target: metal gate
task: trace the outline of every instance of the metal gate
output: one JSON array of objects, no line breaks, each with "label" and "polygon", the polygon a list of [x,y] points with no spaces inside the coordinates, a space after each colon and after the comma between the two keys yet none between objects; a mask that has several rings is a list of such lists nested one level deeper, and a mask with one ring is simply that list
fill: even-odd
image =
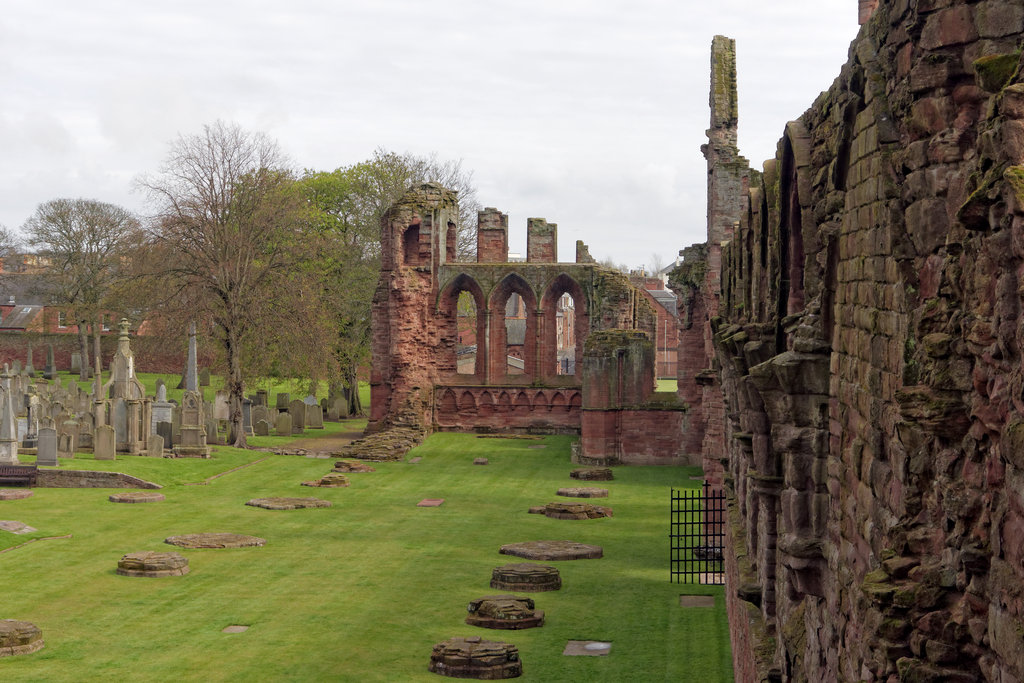
[{"label": "metal gate", "polygon": [[724,492],[720,489],[712,489],[706,481],[700,489],[671,489],[670,552],[670,582],[675,583],[693,583],[707,585],[724,585],[724,567],[723,563],[725,504]]}]

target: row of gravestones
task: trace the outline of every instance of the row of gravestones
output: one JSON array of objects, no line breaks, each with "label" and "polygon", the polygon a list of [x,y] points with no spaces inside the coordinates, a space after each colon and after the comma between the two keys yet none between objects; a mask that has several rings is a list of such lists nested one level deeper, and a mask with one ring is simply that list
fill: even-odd
[{"label": "row of gravestones", "polygon": [[[60,457],[69,458],[74,457],[74,440],[71,434],[61,434],[55,429],[46,427],[39,430],[37,442],[37,455],[36,464],[42,466],[58,466]],[[101,425],[94,430],[93,441],[94,460],[114,460],[116,456],[116,436],[114,428],[106,425]],[[147,447],[149,456],[162,457],[165,440],[163,436],[156,434],[151,434],[148,438]]]}]

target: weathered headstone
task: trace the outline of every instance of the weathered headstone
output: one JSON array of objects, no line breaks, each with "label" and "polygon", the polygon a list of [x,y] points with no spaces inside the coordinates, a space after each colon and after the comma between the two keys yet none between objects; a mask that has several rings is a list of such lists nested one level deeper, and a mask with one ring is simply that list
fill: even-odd
[{"label": "weathered headstone", "polygon": [[276,434],[279,436],[291,436],[293,427],[291,414],[286,412],[280,412],[278,415],[275,427]]},{"label": "weathered headstone", "polygon": [[108,425],[101,425],[96,428],[94,436],[94,458],[97,460],[115,460],[116,445],[116,437],[114,428]]},{"label": "weathered headstone", "polygon": [[54,350],[52,344],[48,344],[47,357],[46,365],[43,372],[43,379],[52,380],[57,376],[57,372],[54,359]]},{"label": "weathered headstone", "polygon": [[198,378],[199,386],[203,387],[210,386],[210,372],[208,368],[203,368],[198,374]]},{"label": "weathered headstone", "polygon": [[73,458],[75,449],[76,437],[74,432],[58,432],[57,441],[57,454],[58,458]]},{"label": "weathered headstone", "polygon": [[211,415],[207,415],[205,420],[206,438],[207,443],[219,445],[221,441],[219,433],[219,421]]},{"label": "weathered headstone", "polygon": [[163,457],[164,440],[163,437],[157,434],[151,434],[148,439],[147,446],[147,455],[150,457]]},{"label": "weathered headstone", "polygon": [[269,392],[266,390],[257,390],[256,395],[254,402],[257,406],[268,407],[268,402]]},{"label": "weathered headstone", "polygon": [[288,410],[290,402],[290,393],[283,392],[276,395],[276,406],[277,410],[282,411]]},{"label": "weathered headstone", "polygon": [[228,391],[217,391],[215,394],[213,416],[219,420],[230,420],[230,396]]},{"label": "weathered headstone", "polygon": [[245,397],[242,401],[242,423],[243,430],[246,436],[251,436],[254,434],[252,424],[252,401]]},{"label": "weathered headstone", "polygon": [[306,404],[302,401],[298,400],[294,400],[289,403],[288,411],[292,419],[292,429],[293,433],[301,433],[305,428],[305,422]]},{"label": "weathered headstone", "polygon": [[307,405],[316,405],[317,403],[316,397],[314,395],[310,394],[303,399],[303,403]]},{"label": "weathered headstone", "polygon": [[82,361],[82,357],[80,352],[74,352],[71,354],[70,371],[73,372],[80,373]]},{"label": "weathered headstone", "polygon": [[254,436],[268,436],[270,431],[270,425],[268,421],[260,419],[255,422],[254,427]]},{"label": "weathered headstone", "polygon": [[0,464],[20,464],[17,457],[18,445],[17,426],[15,416],[17,408],[13,405],[12,376],[6,363],[3,368],[3,372],[0,376]]},{"label": "weathered headstone", "polygon": [[57,430],[45,428],[39,431],[37,450],[37,465],[48,466],[57,466],[59,463],[57,455]]},{"label": "weathered headstone", "polygon": [[269,411],[266,406],[257,404],[252,407],[252,419],[254,423],[262,420],[269,422]]},{"label": "weathered headstone", "polygon": [[173,427],[172,423],[164,421],[165,422],[158,422],[156,426],[156,434],[162,437],[164,447],[169,448],[173,447],[174,443],[173,438]]},{"label": "weathered headstone", "polygon": [[306,406],[305,421],[307,428],[314,429],[323,429],[324,427],[322,411],[320,406],[316,404]]}]

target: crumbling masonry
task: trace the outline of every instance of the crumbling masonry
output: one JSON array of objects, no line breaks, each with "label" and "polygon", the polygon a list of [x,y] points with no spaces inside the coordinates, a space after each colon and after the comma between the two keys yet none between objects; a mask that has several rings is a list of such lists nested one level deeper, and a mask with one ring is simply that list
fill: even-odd
[{"label": "crumbling masonry", "polygon": [[727,596],[737,681],[1024,681],[1024,294],[1024,78],[1020,47],[1024,29],[1024,5],[1017,0],[883,0],[860,3],[864,24],[837,79],[800,118],[787,124],[776,155],[760,172],[747,168],[735,149],[736,101],[733,41],[719,37],[713,43],[709,172],[709,243],[690,250],[675,280],[681,295],[681,335],[713,348],[704,367],[680,371],[680,392],[706,399],[690,419],[704,428],[704,462],[710,478],[722,483],[731,498]]},{"label": "crumbling masonry", "polygon": [[[457,262],[455,251],[456,195],[435,183],[411,190],[389,210],[382,222],[382,269],[373,304],[373,356],[369,431],[394,436],[406,449],[417,436],[432,430],[512,431],[581,434],[581,456],[594,462],[642,464],[694,462],[700,457],[697,449],[685,453],[679,440],[686,411],[675,394],[654,393],[654,355],[655,311],[625,275],[594,264],[584,244],[578,242],[575,263],[557,262],[557,226],[539,218],[529,218],[526,262],[508,262],[508,216],[493,208],[479,212],[476,262]],[[575,332],[573,348],[559,350],[558,335],[566,326]]]}]

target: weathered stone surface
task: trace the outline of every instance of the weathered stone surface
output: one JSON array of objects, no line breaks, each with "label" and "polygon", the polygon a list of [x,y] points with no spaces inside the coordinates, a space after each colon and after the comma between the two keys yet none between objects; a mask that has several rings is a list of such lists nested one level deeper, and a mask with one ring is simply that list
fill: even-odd
[{"label": "weathered stone surface", "polygon": [[24,534],[36,531],[36,529],[22,522],[15,520],[0,520],[0,530],[1,530],[16,534]]},{"label": "weathered stone surface", "polygon": [[3,618],[0,622],[0,657],[28,654],[38,651],[44,647],[44,643],[41,630],[31,622]]},{"label": "weathered stone surface", "polygon": [[612,508],[581,503],[552,502],[542,506],[530,509],[531,514],[541,514],[554,519],[577,520],[602,518],[612,516]]},{"label": "weathered stone surface", "polygon": [[287,510],[309,508],[321,508],[332,507],[332,502],[312,497],[271,497],[269,498],[258,498],[247,501],[246,505],[272,510]]},{"label": "weathered stone surface", "polygon": [[597,481],[609,481],[614,479],[613,471],[609,468],[581,468],[570,471],[570,477],[578,480]]},{"label": "weathered stone surface", "polygon": [[134,491],[132,492],[126,492],[111,494],[108,498],[109,502],[122,503],[144,503],[157,502],[165,500],[165,495],[154,491],[146,491],[142,492]]},{"label": "weathered stone surface", "polygon": [[611,643],[602,641],[589,641],[569,640],[562,654],[565,656],[607,656],[611,650]]},{"label": "weathered stone surface", "polygon": [[556,495],[568,497],[585,498],[589,498],[608,497],[609,493],[608,489],[593,487],[568,487],[558,489]]},{"label": "weathered stone surface", "polygon": [[138,577],[151,577],[182,576],[189,572],[188,560],[177,552],[166,552],[142,551],[126,554],[120,558],[116,571],[118,575]]},{"label": "weathered stone surface", "polygon": [[18,500],[31,497],[33,493],[31,489],[0,489],[0,500]]},{"label": "weathered stone surface", "polygon": [[210,548],[228,548],[261,547],[267,542],[263,538],[240,534],[215,532],[217,533],[202,533],[171,536],[165,539],[165,543],[180,547],[193,549]]},{"label": "weathered stone surface", "polygon": [[430,658],[429,671],[448,677],[488,680],[501,680],[522,676],[522,666],[516,646],[506,643],[484,640],[478,637],[456,637],[435,645]]},{"label": "weathered stone surface", "polygon": [[320,487],[331,488],[348,487],[350,484],[347,477],[339,472],[330,472],[322,477],[318,480],[302,482],[302,486]]},{"label": "weathered stone surface", "polygon": [[470,602],[467,607],[468,615],[465,620],[467,624],[484,628],[511,630],[527,629],[543,625],[544,619],[543,611],[536,610],[534,600],[530,598],[517,597],[513,595],[493,595],[476,599]]},{"label": "weathered stone surface", "polygon": [[334,472],[353,473],[359,473],[372,472],[376,471],[374,467],[365,463],[340,460],[334,464]]},{"label": "weathered stone surface", "polygon": [[489,462],[488,458],[484,458],[480,457],[479,458],[475,458],[473,462],[474,465],[487,465],[490,463]]},{"label": "weathered stone surface", "polygon": [[501,546],[499,553],[534,560],[549,561],[587,559],[595,559],[603,557],[603,549],[599,546],[586,544],[565,540],[543,540],[508,544]]},{"label": "weathered stone surface", "polygon": [[527,563],[518,563],[500,566],[493,570],[490,585],[494,589],[522,592],[537,592],[559,590],[562,584],[560,574],[557,568],[552,566]]}]

